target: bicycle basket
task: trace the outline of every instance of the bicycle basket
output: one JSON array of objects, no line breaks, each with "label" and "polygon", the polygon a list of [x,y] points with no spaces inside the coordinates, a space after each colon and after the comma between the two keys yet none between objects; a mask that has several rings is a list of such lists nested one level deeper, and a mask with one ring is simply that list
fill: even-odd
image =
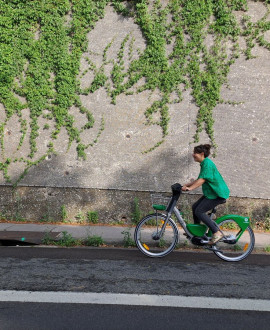
[{"label": "bicycle basket", "polygon": [[166,210],[167,207],[171,198],[171,197],[166,196],[159,194],[151,194],[152,207],[156,210]]}]

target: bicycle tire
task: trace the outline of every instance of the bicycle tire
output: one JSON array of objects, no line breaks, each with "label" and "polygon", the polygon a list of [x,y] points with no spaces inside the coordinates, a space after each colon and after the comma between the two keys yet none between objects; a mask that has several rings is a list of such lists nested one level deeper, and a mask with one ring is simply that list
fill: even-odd
[{"label": "bicycle tire", "polygon": [[[219,226],[223,233],[225,234],[226,238],[221,239],[214,247],[213,245],[213,251],[217,256],[223,260],[230,262],[236,262],[240,261],[244,259],[252,252],[255,245],[255,237],[253,231],[249,225],[243,232],[239,226],[238,226],[237,222],[232,219],[228,219],[221,222]],[[231,243],[227,243],[231,240]]]},{"label": "bicycle tire", "polygon": [[178,238],[179,234],[178,229],[176,225],[173,220],[169,218],[165,230],[164,235],[160,238],[157,239],[157,234],[167,217],[163,214],[149,214],[140,221],[135,228],[134,237],[135,242],[139,250],[144,254],[149,257],[163,257],[167,255],[174,250],[175,247],[178,242]]}]

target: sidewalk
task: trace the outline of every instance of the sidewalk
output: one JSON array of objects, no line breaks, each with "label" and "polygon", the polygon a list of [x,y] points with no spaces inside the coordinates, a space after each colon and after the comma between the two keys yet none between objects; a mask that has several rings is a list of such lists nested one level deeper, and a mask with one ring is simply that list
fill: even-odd
[{"label": "sidewalk", "polygon": [[24,224],[4,223],[0,223],[0,240],[5,239],[15,239],[26,242],[38,244],[42,244],[42,241],[45,235],[48,234],[54,239],[58,239],[62,236],[62,232],[66,232],[70,234],[73,238],[78,239],[83,239],[89,236],[101,236],[106,244],[118,244],[123,242],[124,235],[121,232],[130,230],[130,232],[133,238],[134,228],[130,229],[129,227],[112,226],[72,225],[44,224]]},{"label": "sidewalk", "polygon": [[[134,227],[123,226],[89,225],[69,225],[47,224],[32,224],[0,223],[0,240],[10,240],[27,243],[38,244],[42,244],[42,241],[46,233],[50,233],[50,237],[57,240],[62,236],[62,232],[66,232],[76,239],[83,239],[89,236],[101,236],[105,244],[111,245],[116,244],[120,245],[123,244],[124,238],[123,232],[130,232],[131,237],[133,240]],[[255,232],[255,250],[262,250],[270,246],[270,233],[260,232]],[[180,243],[184,243],[188,240],[183,236],[183,232],[180,228]]]}]

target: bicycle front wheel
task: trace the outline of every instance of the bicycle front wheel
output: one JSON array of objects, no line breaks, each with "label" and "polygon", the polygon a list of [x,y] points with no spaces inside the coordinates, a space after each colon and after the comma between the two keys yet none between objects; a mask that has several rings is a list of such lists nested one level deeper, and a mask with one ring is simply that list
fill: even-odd
[{"label": "bicycle front wheel", "polygon": [[247,257],[252,251],[254,247],[255,243],[255,239],[254,234],[250,226],[249,226],[243,231],[239,226],[235,220],[231,219],[222,221],[219,225],[219,227],[224,234],[226,236],[220,240],[214,248],[218,250],[213,252],[219,257],[224,260],[233,262],[240,261]]},{"label": "bicycle front wheel", "polygon": [[168,219],[168,221],[164,232],[162,236],[160,235],[162,227],[165,224],[166,216],[162,214],[150,214],[141,220],[136,227],[134,235],[134,239],[139,250],[146,255],[150,257],[163,257],[170,253],[175,247],[178,242],[178,230],[176,225],[172,219]]}]

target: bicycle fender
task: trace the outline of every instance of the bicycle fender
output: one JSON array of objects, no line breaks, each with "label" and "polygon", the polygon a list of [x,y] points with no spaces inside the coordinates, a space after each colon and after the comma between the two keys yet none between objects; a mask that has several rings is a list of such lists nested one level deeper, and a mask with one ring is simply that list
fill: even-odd
[{"label": "bicycle fender", "polygon": [[235,221],[243,231],[250,225],[250,219],[248,217],[244,217],[239,215],[225,215],[223,216],[218,218],[215,222],[218,224],[225,220],[227,220],[231,219]]}]

